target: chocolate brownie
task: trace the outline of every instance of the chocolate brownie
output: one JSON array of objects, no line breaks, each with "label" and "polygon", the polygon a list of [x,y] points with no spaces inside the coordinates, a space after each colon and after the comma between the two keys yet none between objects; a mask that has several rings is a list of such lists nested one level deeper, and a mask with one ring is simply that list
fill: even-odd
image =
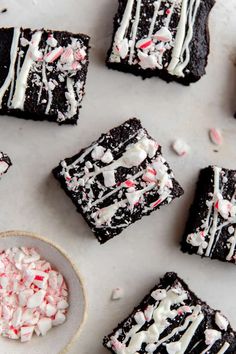
[{"label": "chocolate brownie", "polygon": [[195,253],[203,257],[208,257],[226,262],[236,263],[236,171],[209,165],[209,167],[201,170],[194,201],[190,209],[190,213],[183,239],[181,246],[183,252],[187,252],[191,254]]},{"label": "chocolate brownie", "polygon": [[204,75],[208,59],[209,47],[208,16],[214,4],[215,0],[207,0],[203,1],[197,0],[119,0],[119,4],[117,13],[114,19],[114,31],[111,49],[109,50],[107,60],[107,66],[110,68],[132,73],[136,75],[140,75],[144,78],[155,76],[159,76],[168,82],[174,80],[186,85],[198,80]]},{"label": "chocolate brownie", "polygon": [[10,167],[12,164],[12,163],[8,155],[2,152],[0,152],[0,177],[7,172]]},{"label": "chocolate brownie", "polygon": [[0,31],[0,114],[12,115],[27,119],[55,121],[61,124],[75,124],[78,119],[80,105],[83,97],[88,65],[88,59],[89,37],[83,34],[74,34],[67,32],[54,31],[41,29],[42,30],[36,30],[17,28],[2,28]]},{"label": "chocolate brownie", "polygon": [[151,291],[126,319],[109,335],[104,338],[104,346],[115,354],[211,354],[236,353],[236,334],[231,327],[227,318],[218,311],[213,310],[204,302],[199,299],[189,288],[183,280],[178,277],[176,273],[166,273],[158,285],[154,287]]},{"label": "chocolate brownie", "polygon": [[72,200],[91,228],[100,243],[104,242],[117,235],[124,229],[145,215],[149,215],[154,210],[165,204],[169,204],[173,199],[182,195],[183,191],[179,184],[175,179],[172,171],[162,155],[160,146],[150,136],[142,126],[140,121],[134,118],[104,134],[95,142],[72,157],[64,160],[53,171],[54,175],[60,182],[62,187]]}]

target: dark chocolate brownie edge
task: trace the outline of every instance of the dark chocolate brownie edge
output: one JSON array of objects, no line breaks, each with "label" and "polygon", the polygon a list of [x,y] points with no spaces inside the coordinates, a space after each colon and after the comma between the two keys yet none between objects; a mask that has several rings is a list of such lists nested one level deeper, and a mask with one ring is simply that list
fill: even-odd
[{"label": "dark chocolate brownie edge", "polygon": [[[138,309],[145,309],[149,303],[152,292],[159,288],[163,288],[165,289],[169,286],[173,286],[177,281],[181,284],[183,288],[188,294],[190,299],[195,303],[201,305],[204,309],[204,311],[209,313],[209,315],[214,314],[221,311],[213,309],[205,302],[201,300],[189,287],[184,280],[179,277],[177,273],[173,272],[167,272],[160,280],[158,284],[152,288],[149,292],[139,304],[139,305],[134,308],[130,315],[126,317],[126,319],[119,323],[115,329],[108,335],[103,338],[103,346],[107,349],[114,354],[117,354],[112,348],[107,345],[110,339],[119,329],[124,327],[128,320],[135,314]],[[235,354],[236,346],[236,332],[232,328],[229,323],[227,330],[227,335],[228,333],[227,339],[230,344],[231,348],[226,352],[229,354]],[[233,336],[230,335],[232,332]]]},{"label": "dark chocolate brownie edge", "polygon": [[62,122],[57,122],[57,117],[55,116],[50,115],[42,114],[31,113],[19,110],[12,110],[14,109],[9,110],[1,109],[0,111],[0,115],[12,116],[16,118],[20,118],[26,120],[42,121],[46,121],[54,123],[58,123],[59,126],[64,125],[76,125],[79,118],[80,117],[75,117],[69,120],[66,120]]},{"label": "dark chocolate brownie edge", "polygon": [[209,19],[210,13],[215,3],[215,0],[207,0],[200,3],[200,6],[198,10],[198,15],[197,15],[194,27],[194,32],[192,40],[190,44],[190,52],[191,60],[188,67],[190,71],[186,78],[191,83],[199,80],[202,76],[206,74],[206,69],[208,62],[208,58],[210,50],[210,42],[209,23]]},{"label": "dark chocolate brownie edge", "polygon": [[196,218],[201,217],[198,213],[199,206],[202,202],[202,198],[203,194],[207,198],[208,193],[210,192],[209,187],[210,187],[210,183],[206,183],[206,182],[209,178],[209,173],[211,176],[212,172],[212,168],[213,167],[209,166],[208,167],[201,170],[199,176],[198,180],[196,184],[196,188],[194,198],[189,210],[189,214],[186,225],[183,237],[181,243],[180,242],[182,252],[192,254],[196,254],[196,248],[187,243],[187,237],[192,231],[195,227]]}]

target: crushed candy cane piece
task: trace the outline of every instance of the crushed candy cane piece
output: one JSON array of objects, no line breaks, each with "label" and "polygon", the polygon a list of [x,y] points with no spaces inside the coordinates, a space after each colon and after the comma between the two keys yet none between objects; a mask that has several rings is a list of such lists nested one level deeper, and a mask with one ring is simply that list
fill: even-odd
[{"label": "crushed candy cane piece", "polygon": [[170,42],[172,39],[172,35],[170,31],[166,27],[162,27],[152,36],[159,41],[164,42]]},{"label": "crushed candy cane piece", "polygon": [[111,300],[119,300],[124,296],[124,292],[122,288],[116,287],[118,288],[113,289],[111,296]]},{"label": "crushed candy cane piece", "polygon": [[146,49],[150,48],[153,44],[153,41],[149,38],[143,38],[145,39],[141,39],[136,43],[136,47],[140,49]]},{"label": "crushed candy cane piece", "polygon": [[42,336],[46,335],[46,334],[52,327],[52,320],[49,318],[48,318],[44,317],[46,318],[41,318],[39,321],[37,325],[40,332]]},{"label": "crushed candy cane piece", "polygon": [[188,154],[190,150],[190,148],[188,144],[184,141],[181,139],[177,139],[173,142],[172,147],[176,154],[180,156],[184,156]]},{"label": "crushed candy cane piece", "polygon": [[45,61],[49,63],[51,63],[55,61],[57,59],[63,54],[64,50],[62,47],[58,47],[48,53],[46,55],[44,58]]},{"label": "crushed candy cane piece", "polygon": [[47,41],[46,41],[49,46],[53,47],[53,48],[57,46],[58,41],[54,38],[52,34],[51,33],[48,37]]},{"label": "crushed candy cane piece", "polygon": [[211,128],[209,131],[209,136],[212,143],[219,146],[220,145],[222,145],[223,141],[223,139],[222,134],[220,130],[216,128]]},{"label": "crushed candy cane piece", "polygon": [[34,333],[44,336],[52,327],[62,324],[66,319],[67,310],[69,306],[67,286],[62,275],[52,268],[49,262],[43,260],[35,249],[23,247],[19,248],[16,247],[0,252],[0,315],[1,323],[8,323],[0,326],[0,335],[12,339],[19,340],[22,342],[26,342],[30,341]]},{"label": "crushed candy cane piece", "polygon": [[28,326],[26,327],[21,327],[20,335],[21,337],[21,342],[26,342],[31,340],[34,330],[34,326]]}]

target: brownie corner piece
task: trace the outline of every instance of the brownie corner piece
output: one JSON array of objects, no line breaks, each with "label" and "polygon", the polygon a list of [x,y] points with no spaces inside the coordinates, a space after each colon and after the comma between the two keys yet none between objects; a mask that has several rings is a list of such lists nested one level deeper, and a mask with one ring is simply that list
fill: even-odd
[{"label": "brownie corner piece", "polygon": [[76,124],[78,118],[84,91],[89,60],[88,58],[89,42],[89,36],[82,34],[75,34],[64,31],[56,31],[43,29],[37,30],[25,29],[24,28],[0,28],[0,67],[1,71],[0,78],[0,114],[12,115],[21,118],[37,120],[46,120],[56,122],[60,124]]},{"label": "brownie corner piece", "polygon": [[114,354],[181,354],[225,354],[235,354],[236,346],[236,333],[232,328],[227,318],[219,311],[214,310],[201,300],[191,291],[186,283],[175,273],[169,272],[161,279],[159,285],[155,286],[127,318],[116,327],[113,332],[104,338],[103,345]]},{"label": "brownie corner piece", "polygon": [[2,152],[0,152],[0,177],[6,173],[7,173],[8,170],[12,164],[11,160],[7,154]]},{"label": "brownie corner piece", "polygon": [[214,166],[210,166],[201,170],[197,186],[194,200],[190,210],[189,217],[181,245],[182,251],[191,254],[197,254],[203,257],[209,257],[213,259],[217,259],[224,262],[236,263],[236,170],[231,170]]},{"label": "brownie corner piece", "polygon": [[96,141],[73,157],[63,160],[53,171],[54,176],[60,181],[62,187],[71,199],[94,233],[100,243],[103,243],[122,232],[128,226],[165,204],[169,204],[172,200],[183,195],[183,190],[175,178],[171,169],[161,154],[161,148],[142,126],[138,119],[133,118],[104,134]]},{"label": "brownie corner piece", "polygon": [[119,6],[114,21],[114,30],[111,48],[109,49],[106,62],[108,67],[114,69],[139,75],[145,78],[155,76],[159,76],[168,82],[174,80],[187,85],[200,79],[205,73],[205,69],[207,64],[209,51],[209,41],[208,18],[211,9],[216,1],[208,0],[203,1],[195,0],[187,0],[177,1],[169,0],[165,1],[157,0],[118,0]]}]

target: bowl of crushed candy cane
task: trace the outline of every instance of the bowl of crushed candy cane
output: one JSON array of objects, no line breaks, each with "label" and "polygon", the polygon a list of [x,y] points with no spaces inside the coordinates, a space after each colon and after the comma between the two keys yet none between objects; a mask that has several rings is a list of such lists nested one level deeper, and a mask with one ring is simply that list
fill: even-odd
[{"label": "bowl of crushed candy cane", "polygon": [[23,354],[27,352],[31,354],[52,354],[67,353],[72,343],[76,340],[85,321],[87,304],[84,286],[77,268],[63,250],[52,242],[41,236],[32,233],[19,231],[0,232],[0,350],[1,354]]}]

